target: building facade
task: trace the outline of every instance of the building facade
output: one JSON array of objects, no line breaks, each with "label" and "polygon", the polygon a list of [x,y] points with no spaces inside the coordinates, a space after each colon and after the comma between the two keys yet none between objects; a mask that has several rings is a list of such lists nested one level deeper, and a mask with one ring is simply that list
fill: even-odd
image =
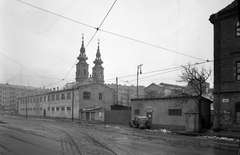
[{"label": "building facade", "polygon": [[84,37],[82,37],[82,43],[79,56],[76,58],[79,60],[76,66],[76,82],[66,84],[63,90],[54,90],[48,93],[37,95],[28,96],[19,98],[19,114],[28,116],[31,115],[35,116],[54,117],[63,117],[67,118],[99,120],[104,121],[104,110],[110,110],[112,105],[114,104],[114,90],[104,85],[104,69],[102,66],[103,61],[101,59],[99,44],[97,49],[96,58],[94,62],[94,66],[92,70],[92,76],[89,76],[89,65],[87,62],[88,57],[86,55],[86,51],[84,45]]},{"label": "building facade", "polygon": [[240,32],[238,10],[238,4],[237,0],[234,0],[232,3],[218,12],[210,16],[210,21],[214,27],[214,128],[218,129],[231,130],[240,130]]},{"label": "building facade", "polygon": [[[52,91],[45,94],[28,96],[19,98],[19,114],[26,116],[34,116],[53,117],[70,118],[81,119],[85,119],[104,120],[104,110],[110,110],[113,103],[113,97],[114,91],[110,88],[102,84],[98,83],[92,83],[90,84],[78,86],[75,88],[56,91]],[[101,115],[103,117],[97,117]],[[89,111],[87,110],[92,109]]]},{"label": "building facade", "polygon": [[[150,121],[153,129],[163,128],[164,129],[178,130],[185,131],[194,132],[198,131],[198,107],[196,103],[193,98],[185,97],[177,96],[179,97],[167,97],[151,98],[131,99],[132,109],[132,119],[136,116],[147,116],[149,121]],[[202,117],[205,121],[204,122],[204,126],[202,127],[209,128],[210,128],[210,104],[212,101],[205,98],[202,98],[202,107],[201,105],[202,113]]]}]

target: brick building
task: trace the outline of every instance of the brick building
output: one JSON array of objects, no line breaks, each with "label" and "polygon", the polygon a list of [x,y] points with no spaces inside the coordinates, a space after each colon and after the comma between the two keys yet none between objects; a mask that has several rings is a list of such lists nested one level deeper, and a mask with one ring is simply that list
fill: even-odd
[{"label": "brick building", "polygon": [[236,130],[240,130],[240,32],[238,12],[238,4],[237,0],[235,0],[229,5],[224,8],[218,12],[210,16],[210,21],[214,27],[214,128],[219,129]]}]

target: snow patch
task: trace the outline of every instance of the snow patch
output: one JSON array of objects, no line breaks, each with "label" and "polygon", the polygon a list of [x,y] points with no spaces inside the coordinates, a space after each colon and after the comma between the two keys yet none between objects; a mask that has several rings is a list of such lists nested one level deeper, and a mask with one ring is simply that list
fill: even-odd
[{"label": "snow patch", "polygon": [[147,131],[154,132],[161,132],[166,133],[170,133],[172,132],[166,129],[162,129],[156,130],[157,129],[153,130],[148,130],[147,128]]},{"label": "snow patch", "polygon": [[229,141],[233,141],[236,139],[224,137],[210,136],[201,136],[196,138],[207,139],[211,139],[218,140]]}]

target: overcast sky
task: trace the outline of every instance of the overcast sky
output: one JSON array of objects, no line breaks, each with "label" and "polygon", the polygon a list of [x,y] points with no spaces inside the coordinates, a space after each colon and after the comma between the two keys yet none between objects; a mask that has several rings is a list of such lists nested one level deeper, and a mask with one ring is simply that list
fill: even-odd
[{"label": "overcast sky", "polygon": [[[84,38],[89,67],[89,73],[91,74],[94,60],[97,51],[98,39],[100,40],[100,50],[103,63],[105,79],[105,83],[116,83],[115,77],[119,77],[119,84],[136,85],[136,80],[137,66],[143,63],[142,70],[143,74],[139,75],[139,85],[147,86],[152,83],[158,84],[162,82],[166,83],[183,85],[185,83],[176,83],[182,70],[167,70],[189,63],[199,63],[208,60],[213,60],[213,26],[208,20],[211,14],[215,13],[230,4],[233,0],[129,0],[119,0],[114,4],[115,0],[22,0],[22,2],[17,0],[0,0],[0,67],[0,83],[6,83],[18,85],[42,87],[43,86],[49,88],[60,87],[69,82],[75,81],[75,73],[76,69],[75,64],[80,51],[82,36],[84,33]],[[198,66],[213,69],[213,63],[209,62]],[[98,26],[102,23],[100,29],[93,38],[95,31]],[[213,87],[213,76],[211,76],[208,81]],[[113,4],[114,5],[103,23],[102,22]]]}]

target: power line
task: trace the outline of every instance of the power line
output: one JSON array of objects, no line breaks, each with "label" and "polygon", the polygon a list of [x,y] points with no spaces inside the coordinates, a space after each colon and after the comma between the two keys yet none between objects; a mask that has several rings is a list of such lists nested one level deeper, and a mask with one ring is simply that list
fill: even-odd
[{"label": "power line", "polygon": [[140,43],[154,47],[168,51],[174,53],[188,57],[204,61],[204,59],[199,58],[186,54],[173,50],[163,47],[149,43],[142,41],[132,38],[122,35],[108,31],[100,29],[99,30],[109,34],[117,36],[123,38],[134,41]]},{"label": "power line", "polygon": [[69,20],[76,23],[86,26],[92,28],[96,28],[92,26],[78,21],[76,20],[74,20],[72,19],[58,14],[50,11],[36,6],[26,2],[19,0],[17,0],[17,1],[27,5],[35,8],[46,12],[54,15],[60,17],[64,19]]},{"label": "power line", "polygon": [[23,75],[9,74],[0,74],[1,75],[5,76],[3,75],[10,76],[14,76],[23,77],[36,78],[41,78],[55,80],[63,80],[59,78],[45,77],[33,76],[27,75]]},{"label": "power line", "polygon": [[[100,28],[107,17],[115,4],[117,0],[115,0],[111,7],[104,18],[99,26],[100,27],[94,28],[97,30],[95,32],[88,43],[87,42],[86,49],[88,46],[91,42],[97,33]],[[75,61],[74,65],[73,65],[66,75],[65,78],[68,76],[71,71],[73,67],[76,63],[78,61]]]},{"label": "power line", "polygon": [[[165,71],[175,69],[182,69],[182,66],[178,66],[174,67],[168,68],[152,71],[142,73],[142,75],[146,74],[150,74],[151,73]],[[215,60],[206,60],[208,61],[198,62],[196,63],[191,65],[191,66],[196,65],[198,65],[206,63],[212,62]],[[133,75],[129,75],[118,77],[119,78],[124,78],[136,76],[136,74],[131,74]],[[105,79],[108,80],[113,80],[116,78],[111,78],[109,79]]]},{"label": "power line", "polygon": [[181,55],[188,57],[189,57],[200,60],[205,60],[200,58],[199,58],[186,54],[173,50],[156,45],[142,41],[132,38],[122,35],[108,31],[100,29],[101,26],[104,21],[109,13],[116,2],[116,0],[115,1],[107,14],[98,28],[94,27],[89,25],[72,19],[58,14],[47,10],[33,5],[22,1],[20,0],[16,0],[27,5],[41,10],[57,16],[71,21],[77,23],[91,28],[96,29],[96,31],[94,34],[94,36],[97,31],[101,30],[103,32],[113,35],[130,40],[137,42],[154,47],[175,53]]},{"label": "power line", "polygon": [[42,78],[44,77],[39,74],[33,71],[21,64],[14,60],[2,53],[0,53],[0,54],[4,56],[10,60],[14,62],[24,68],[33,73]]},{"label": "power line", "polygon": [[[115,4],[116,2],[116,0],[115,1],[111,7],[107,14],[104,18],[99,27],[97,27],[97,28],[87,24],[72,19],[58,14],[47,10],[33,5],[23,1],[19,0],[16,1],[18,1],[29,6],[33,7],[38,9],[49,13],[65,19],[88,27],[96,29],[96,31],[93,36],[92,38],[96,35],[96,33],[100,30],[103,32],[114,35],[120,37],[137,42],[151,46],[165,50],[178,54],[189,57],[200,60],[204,60],[200,58],[199,58],[186,54],[176,51],[169,49],[156,45],[142,41],[132,38],[122,35],[108,31],[100,29],[101,25],[102,25],[108,15]],[[63,80],[65,80],[65,79],[68,75],[72,69],[75,64],[74,62],[74,64]],[[91,42],[91,39],[88,44]],[[43,76],[38,75],[41,77]],[[131,76],[133,76],[132,74]]]},{"label": "power line", "polygon": [[[156,74],[145,77],[139,78],[140,79],[144,79],[155,76],[164,74],[175,71],[183,69],[182,68],[182,66],[178,66],[176,67],[168,68],[160,70],[152,71],[144,73],[141,73],[143,74],[141,75],[146,74],[162,71],[167,71],[165,72]],[[207,60],[207,61],[196,63],[190,65],[193,66],[202,64],[206,63],[213,62],[213,60]],[[136,76],[136,74],[134,75],[119,77],[120,78],[135,76]],[[134,80],[127,80],[130,81],[134,81],[137,79],[132,79]]]}]

